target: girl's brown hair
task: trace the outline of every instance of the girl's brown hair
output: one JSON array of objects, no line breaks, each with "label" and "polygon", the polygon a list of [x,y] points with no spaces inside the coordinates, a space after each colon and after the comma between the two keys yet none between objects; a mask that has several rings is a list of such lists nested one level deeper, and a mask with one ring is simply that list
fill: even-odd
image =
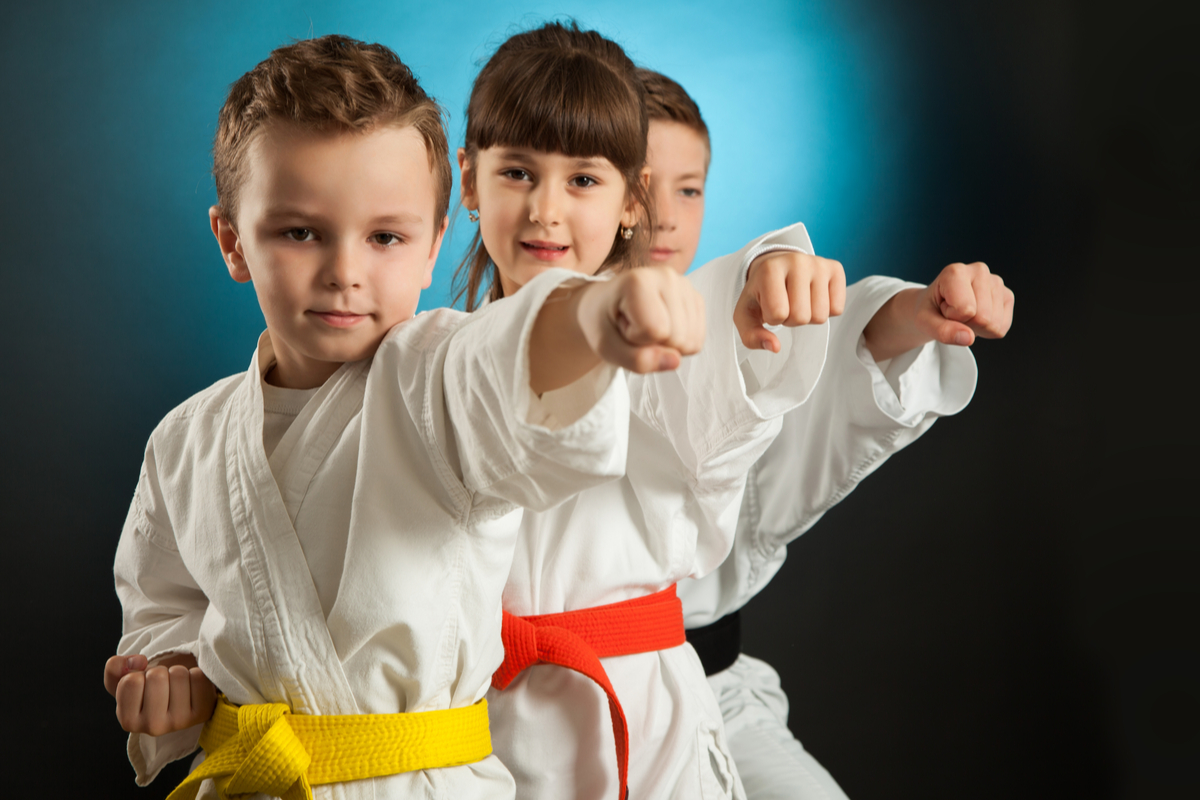
[{"label": "girl's brown hair", "polygon": [[[594,31],[582,31],[574,21],[567,25],[555,22],[513,36],[503,43],[479,72],[468,103],[465,154],[473,168],[480,151],[494,146],[521,147],[579,157],[603,156],[619,170],[625,181],[628,194],[642,209],[642,221],[633,228],[633,238],[626,240],[615,230],[613,248],[600,270],[635,265],[644,258],[652,233],[650,195],[639,177],[645,164],[648,124],[644,90],[635,66],[620,46]],[[503,296],[497,269],[477,232],[471,246],[455,274],[455,303],[464,298],[467,311],[479,306],[481,288],[489,301]]]},{"label": "girl's brown hair", "polygon": [[233,84],[219,115],[213,150],[217,205],[221,216],[235,226],[239,191],[245,179],[246,151],[265,126],[276,120],[313,130],[367,132],[379,125],[411,126],[422,136],[436,187],[434,229],[438,229],[448,209],[452,178],[441,107],[427,95],[408,68],[390,48],[337,35],[329,35],[280,47]]}]

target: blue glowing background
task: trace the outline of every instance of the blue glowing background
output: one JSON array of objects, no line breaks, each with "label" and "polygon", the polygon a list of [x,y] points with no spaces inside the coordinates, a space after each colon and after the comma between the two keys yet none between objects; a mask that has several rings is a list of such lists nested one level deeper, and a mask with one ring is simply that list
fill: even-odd
[{"label": "blue glowing background", "polygon": [[[756,15],[731,15],[717,3],[655,6],[636,2],[468,3],[442,6],[391,2],[227,2],[181,6],[151,2],[122,4],[102,12],[76,3],[57,14],[21,9],[3,53],[5,106],[25,123],[3,133],[8,159],[3,217],[20,297],[33,297],[54,286],[54,317],[87,339],[54,340],[55,362],[104,395],[119,394],[149,368],[174,387],[177,400],[212,380],[242,368],[263,325],[251,287],[236,285],[226,276],[207,226],[206,209],[214,200],[209,154],[217,113],[229,85],[282,42],[332,32],[385,43],[397,51],[448,111],[451,148],[461,143],[466,99],[477,68],[507,34],[554,16],[571,15],[622,43],[637,62],[674,76],[694,94],[708,120],[714,146],[707,221],[697,263],[731,250],[763,231],[803,219],[821,253],[844,260],[852,278],[871,272],[912,273],[911,264],[872,264],[869,254],[887,234],[908,159],[895,39],[881,37],[885,17],[868,24],[838,12],[836,2],[764,2]],[[459,214],[421,308],[448,304],[450,278],[471,234],[471,224]],[[17,337],[36,335],[43,347],[18,347],[16,357],[35,373],[47,369],[44,332],[18,326]]]}]

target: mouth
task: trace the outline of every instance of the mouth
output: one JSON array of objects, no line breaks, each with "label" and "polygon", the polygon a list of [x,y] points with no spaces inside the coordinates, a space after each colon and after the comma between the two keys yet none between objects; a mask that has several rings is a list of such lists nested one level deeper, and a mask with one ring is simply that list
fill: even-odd
[{"label": "mouth", "polygon": [[537,240],[519,242],[525,252],[542,261],[555,261],[561,259],[566,255],[570,248],[566,245],[562,245],[552,242]]},{"label": "mouth", "polygon": [[657,248],[652,248],[649,252],[649,256],[652,261],[663,262],[668,261],[677,251],[676,249],[659,247]]},{"label": "mouth", "polygon": [[328,325],[335,328],[349,328],[369,318],[368,314],[358,314],[353,312],[332,310],[333,311],[317,311],[313,310],[308,312]]}]

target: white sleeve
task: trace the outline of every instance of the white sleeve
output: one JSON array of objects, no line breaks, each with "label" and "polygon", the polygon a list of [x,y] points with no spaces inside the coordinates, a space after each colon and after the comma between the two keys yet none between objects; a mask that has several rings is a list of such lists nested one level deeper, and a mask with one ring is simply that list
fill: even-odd
[{"label": "white sleeve", "polygon": [[739,349],[739,338],[733,323],[733,310],[744,286],[746,270],[754,257],[774,245],[795,246],[808,240],[802,226],[794,226],[756,239],[737,252],[711,261],[689,276],[705,301],[707,332],[704,348],[696,355],[685,358],[676,372],[629,376],[631,412],[667,441],[677,458],[693,502],[688,503],[688,512],[698,529],[692,574],[700,575],[715,569],[725,558],[731,543],[747,472],[778,432],[782,415],[804,402],[817,384],[825,359],[829,326],[815,325],[780,330],[781,352],[758,362]]},{"label": "white sleeve", "polygon": [[595,280],[559,268],[539,275],[514,296],[492,303],[475,313],[442,344],[433,363],[441,365],[443,381],[430,380],[430,403],[437,405],[436,388],[442,385],[445,414],[450,424],[454,464],[467,490],[536,510],[546,510],[582,490],[624,475],[627,448],[629,401],[624,372],[608,363],[599,365],[571,385],[539,397],[530,390],[529,345],[535,320],[548,296],[565,282]]},{"label": "white sleeve", "polygon": [[633,412],[665,435],[694,474],[716,453],[729,448],[729,439],[759,438],[765,424],[804,402],[816,385],[824,364],[828,337],[827,324],[781,329],[781,352],[761,358],[742,347],[733,322],[733,310],[745,284],[745,273],[752,259],[776,245],[789,246],[808,239],[801,224],[760,237],[737,252],[714,260],[688,275],[705,300],[707,336],[701,353],[685,358],[676,372],[629,377]]},{"label": "white sleeve", "polygon": [[[785,415],[780,433],[750,472],[738,522],[737,538],[731,556],[721,568],[721,580],[708,587],[689,587],[697,614],[688,609],[688,625],[706,624],[741,607],[770,580],[784,562],[787,544],[813,526],[825,512],[851,492],[857,484],[890,457],[926,432],[939,416],[956,414],[968,404],[976,387],[977,369],[969,349],[932,342],[877,365],[865,345],[862,332],[880,307],[902,289],[921,286],[889,278],[870,277],[848,287],[845,314],[831,319],[829,358],[820,382],[806,403]],[[702,606],[710,607],[709,613],[699,613]]]},{"label": "white sleeve", "polygon": [[[170,655],[187,653],[198,657],[199,630],[209,602],[181,560],[157,483],[152,443],[148,448],[139,483],[120,538],[114,565],[116,590],[123,608],[123,634],[117,650],[118,655],[145,654],[151,667]],[[157,737],[144,734],[129,734],[128,754],[135,771],[138,785],[147,786],[165,765],[196,750],[202,725]]]}]

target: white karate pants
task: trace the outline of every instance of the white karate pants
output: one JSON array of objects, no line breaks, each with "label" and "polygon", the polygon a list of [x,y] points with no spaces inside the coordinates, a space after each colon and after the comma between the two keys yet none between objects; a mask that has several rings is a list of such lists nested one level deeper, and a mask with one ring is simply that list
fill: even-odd
[{"label": "white karate pants", "polygon": [[742,654],[730,668],[709,677],[709,682],[717,698],[725,724],[727,741],[744,785],[748,800],[849,800],[832,777],[802,746],[787,727],[788,701],[781,687],[779,676],[767,662]]}]

